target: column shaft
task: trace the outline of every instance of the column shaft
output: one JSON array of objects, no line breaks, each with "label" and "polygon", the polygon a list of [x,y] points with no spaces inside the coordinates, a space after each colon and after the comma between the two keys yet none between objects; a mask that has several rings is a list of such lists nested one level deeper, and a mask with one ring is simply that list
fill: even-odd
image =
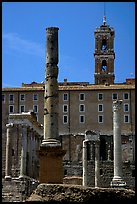
[{"label": "column shaft", "polygon": [[58,65],[57,67],[58,61],[58,30],[60,30],[56,27],[51,27],[46,29],[46,69],[45,82],[46,80],[45,86],[44,105],[44,139],[42,143],[42,146],[49,144],[52,145],[58,145],[59,141],[58,128],[58,80],[57,82],[58,74]]},{"label": "column shaft", "polygon": [[12,175],[11,168],[12,170],[12,140],[11,129],[13,126],[13,124],[8,124],[6,125],[7,129],[7,134],[6,149],[6,160],[5,175],[5,179],[10,179]]},{"label": "column shaft", "polygon": [[117,178],[121,178],[122,176],[122,156],[121,141],[121,123],[120,118],[121,120],[120,114],[120,110],[118,111],[114,111],[113,120],[114,128],[113,126],[114,142],[114,176],[115,180]]},{"label": "column shaft", "polygon": [[112,187],[123,187],[127,184],[123,181],[122,176],[122,155],[121,138],[121,107],[122,101],[120,100],[118,100],[113,102],[113,133],[114,149],[114,176],[112,181],[111,184]]},{"label": "column shaft", "polygon": [[87,186],[87,142],[85,141],[83,141],[83,186]]},{"label": "column shaft", "polygon": [[26,163],[27,149],[27,126],[24,125],[22,128],[22,143],[21,156],[21,160],[20,173],[20,177],[22,177],[26,175]]},{"label": "column shaft", "polygon": [[97,140],[95,143],[95,187],[98,187],[99,185],[100,170],[99,165],[99,143]]}]

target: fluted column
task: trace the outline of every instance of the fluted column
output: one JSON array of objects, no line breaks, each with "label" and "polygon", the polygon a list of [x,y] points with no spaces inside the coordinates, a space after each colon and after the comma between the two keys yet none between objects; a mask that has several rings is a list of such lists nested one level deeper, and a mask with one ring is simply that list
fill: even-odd
[{"label": "fluted column", "polygon": [[83,143],[83,186],[87,186],[87,141],[84,140]]},{"label": "fluted column", "polygon": [[126,186],[126,183],[123,181],[122,176],[122,155],[121,138],[121,112],[122,100],[117,100],[113,102],[113,134],[114,150],[114,176],[112,181],[111,184],[112,187],[122,187]]},{"label": "fluted column", "polygon": [[7,124],[6,123],[7,130],[7,134],[6,149],[6,160],[5,175],[5,179],[7,180],[11,179],[11,175],[12,175],[11,171],[12,165],[12,133],[11,135],[13,124],[11,123]]},{"label": "fluted column", "polygon": [[21,178],[25,176],[26,176],[26,163],[27,149],[27,125],[22,125],[22,144],[21,153],[21,157],[20,172],[20,176],[19,177]]}]

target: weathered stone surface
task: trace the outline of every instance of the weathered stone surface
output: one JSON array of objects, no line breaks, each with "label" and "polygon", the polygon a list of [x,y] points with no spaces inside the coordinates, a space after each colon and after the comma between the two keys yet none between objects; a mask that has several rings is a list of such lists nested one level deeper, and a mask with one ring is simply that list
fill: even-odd
[{"label": "weathered stone surface", "polygon": [[119,202],[128,203],[135,203],[135,193],[133,190],[127,189],[104,188],[98,188],[84,187],[80,185],[72,185],[54,184],[40,184],[31,196],[26,200],[27,202],[32,201],[41,201],[47,203],[92,203],[103,202],[107,203],[121,201]]}]

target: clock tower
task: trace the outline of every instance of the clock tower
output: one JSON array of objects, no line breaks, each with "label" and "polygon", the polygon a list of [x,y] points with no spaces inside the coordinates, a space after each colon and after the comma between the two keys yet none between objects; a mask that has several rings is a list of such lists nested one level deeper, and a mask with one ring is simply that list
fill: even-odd
[{"label": "clock tower", "polygon": [[94,74],[95,84],[114,84],[114,77],[115,79],[114,72],[114,61],[115,57],[114,48],[114,29],[107,25],[106,24],[106,18],[104,15],[103,24],[99,27],[98,27],[94,33],[95,39],[95,50],[94,54],[95,62],[95,72]]}]

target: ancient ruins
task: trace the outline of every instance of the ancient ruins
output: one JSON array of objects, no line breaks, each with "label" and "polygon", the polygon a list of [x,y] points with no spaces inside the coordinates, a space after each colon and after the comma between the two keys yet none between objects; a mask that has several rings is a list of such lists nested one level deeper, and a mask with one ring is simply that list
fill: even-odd
[{"label": "ancient ruins", "polygon": [[[16,201],[24,201],[30,196],[34,189],[38,189],[35,191],[40,191],[40,187],[46,185],[50,188],[50,186],[60,184],[56,188],[61,188],[67,184],[74,185],[78,185],[82,188],[95,187],[95,189],[102,188],[123,188],[134,188],[135,184],[134,177],[132,176],[134,168],[134,154],[132,155],[131,164],[128,162],[123,163],[122,160],[121,133],[121,118],[122,100],[117,99],[113,100],[113,123],[111,132],[107,133],[102,133],[99,128],[93,129],[89,127],[84,129],[84,135],[80,129],[75,133],[74,131],[70,132],[70,123],[74,123],[75,117],[73,117],[73,121],[69,121],[69,127],[67,127],[67,133],[59,133],[59,94],[58,71],[58,27],[48,27],[46,30],[46,66],[44,87],[39,89],[44,90],[44,109],[42,110],[44,113],[44,125],[37,121],[36,114],[32,111],[17,113],[10,113],[8,116],[8,122],[6,125],[6,148],[4,157],[5,159],[5,169],[3,173],[4,177],[2,181],[3,187],[2,193],[3,201],[7,201],[11,202]],[[104,20],[102,25],[98,28],[95,33],[96,46],[94,55],[95,57],[95,84],[97,85],[100,91],[102,86],[106,91],[109,85],[113,90],[114,78],[114,62],[115,54],[113,48],[114,34],[114,30],[109,28]],[[81,113],[85,106],[83,103],[85,95],[83,93],[85,88],[86,92],[90,85],[83,82],[81,86],[83,91],[79,96],[81,104],[79,106]],[[110,72],[100,71],[100,66],[104,69],[107,65],[108,60],[110,63]],[[69,86],[67,86],[67,80],[64,85],[60,88],[61,92],[65,86],[65,90],[69,90]],[[68,121],[68,114],[63,115],[64,123],[65,125]],[[108,45],[107,55],[105,50],[100,50],[101,46],[105,47]],[[131,148],[134,144],[133,133],[129,135],[132,141]],[[98,127],[102,122],[103,118],[100,114],[97,120],[100,120]],[[65,105],[63,105],[63,109],[68,109],[68,100],[64,100],[67,101]],[[80,123],[83,123],[84,119],[84,115],[80,115]],[[63,95],[65,99],[68,97],[68,92]],[[98,93],[99,100],[102,100],[102,95]],[[102,135],[108,138],[106,141],[102,139]],[[34,91],[36,87],[27,87]],[[101,104],[98,107],[103,113]],[[78,86],[76,83],[75,87],[78,91]],[[105,60],[101,58],[105,55]],[[72,85],[71,89],[73,90],[74,86]],[[103,153],[99,153],[103,149]],[[111,140],[113,136],[113,142]],[[101,41],[101,36],[103,36]]]}]

